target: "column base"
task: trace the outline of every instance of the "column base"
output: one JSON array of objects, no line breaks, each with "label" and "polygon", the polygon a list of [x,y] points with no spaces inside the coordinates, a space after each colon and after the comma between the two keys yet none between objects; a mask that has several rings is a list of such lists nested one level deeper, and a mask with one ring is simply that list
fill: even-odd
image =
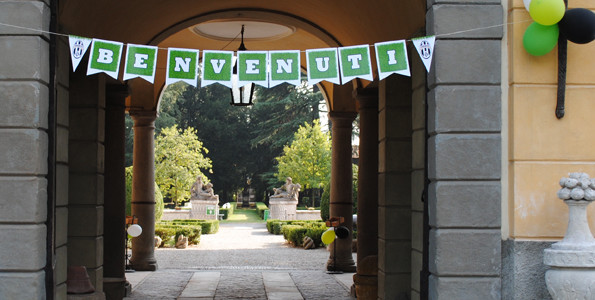
[{"label": "column base", "polygon": [[103,282],[103,290],[106,295],[106,299],[122,299],[127,296],[127,285],[126,278],[104,277]]},{"label": "column base", "polygon": [[157,262],[151,262],[135,263],[131,262],[132,266],[132,270],[133,269],[136,271],[155,271],[158,269],[158,265]]},{"label": "column base", "polygon": [[356,267],[355,263],[352,259],[351,262],[347,261],[340,262],[338,259],[335,266],[335,262],[331,259],[330,258],[327,262],[326,267],[327,271],[339,271],[347,273],[355,273],[356,271]]},{"label": "column base", "polygon": [[92,292],[94,293],[84,294],[67,294],[67,300],[105,300],[106,298],[105,294],[102,292]]},{"label": "column base", "polygon": [[354,274],[353,278],[356,292],[356,299],[377,299],[378,295],[378,277],[374,275],[366,275]]}]

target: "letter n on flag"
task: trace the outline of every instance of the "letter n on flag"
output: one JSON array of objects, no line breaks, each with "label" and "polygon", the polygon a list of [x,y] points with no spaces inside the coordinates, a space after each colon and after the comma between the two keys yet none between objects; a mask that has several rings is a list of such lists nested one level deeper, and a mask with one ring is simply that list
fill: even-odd
[{"label": "letter n on flag", "polygon": [[122,43],[118,42],[97,39],[93,39],[91,47],[91,53],[88,65],[87,75],[92,75],[98,73],[103,72],[115,79],[118,79],[118,74],[123,45]]},{"label": "letter n on flag", "polygon": [[198,66],[199,50],[178,48],[168,48],[168,61],[166,73],[166,85],[172,84],[179,81],[183,81],[192,86],[197,87]]}]

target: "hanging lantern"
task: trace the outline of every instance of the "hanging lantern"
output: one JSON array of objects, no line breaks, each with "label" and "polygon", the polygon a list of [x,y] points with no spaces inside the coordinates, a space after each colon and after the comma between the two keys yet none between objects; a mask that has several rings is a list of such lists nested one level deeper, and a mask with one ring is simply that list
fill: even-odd
[{"label": "hanging lantern", "polygon": [[[231,105],[238,106],[248,106],[253,104],[252,99],[254,92],[255,83],[250,83],[243,86],[238,86],[238,80],[237,58],[235,65],[234,63],[232,78],[231,98],[232,100]],[[241,34],[241,43],[237,51],[245,51],[247,50],[244,44],[244,25],[242,25]]]}]

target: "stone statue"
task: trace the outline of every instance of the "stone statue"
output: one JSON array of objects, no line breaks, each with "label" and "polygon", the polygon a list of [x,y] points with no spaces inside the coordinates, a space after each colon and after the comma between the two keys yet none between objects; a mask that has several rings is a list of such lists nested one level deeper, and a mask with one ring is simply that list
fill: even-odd
[{"label": "stone statue", "polygon": [[218,195],[215,195],[212,186],[214,186],[210,182],[205,185],[205,188],[199,191],[197,199],[204,200],[218,200]]},{"label": "stone statue", "polygon": [[296,184],[292,183],[292,178],[287,176],[286,181],[286,182],[282,187],[278,188],[274,188],[274,194],[269,197],[272,198],[284,198],[297,200],[298,198],[299,192],[301,188],[300,184]]},{"label": "stone statue", "polygon": [[192,186],[190,191],[191,195],[191,199],[195,199],[198,198],[200,192],[202,191],[203,187],[202,177],[203,176],[199,175],[196,180],[194,184]]}]

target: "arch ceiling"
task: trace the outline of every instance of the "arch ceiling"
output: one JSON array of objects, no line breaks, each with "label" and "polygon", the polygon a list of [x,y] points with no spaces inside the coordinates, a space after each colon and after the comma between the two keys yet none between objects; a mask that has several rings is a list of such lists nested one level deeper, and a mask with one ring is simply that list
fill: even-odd
[{"label": "arch ceiling", "polygon": [[[231,41],[234,30],[239,33],[241,24],[246,24],[245,45],[250,50],[297,50],[365,44],[413,37],[423,31],[425,24],[425,0],[325,1],[310,0],[294,1],[283,0],[269,1],[247,1],[243,0],[211,1],[185,0],[181,1],[137,0],[113,0],[91,1],[61,0],[59,9],[60,31],[64,33],[129,43],[157,45],[161,47],[174,47],[215,50],[237,50],[240,40]],[[156,84],[132,83],[133,89],[153,89],[152,93],[143,92],[143,103],[134,103],[149,109],[155,109],[157,98],[164,81],[166,53],[159,50]],[[322,86],[333,111],[355,111],[355,104],[348,97],[334,95],[349,95],[353,85],[348,84],[340,86],[323,82]],[[305,69],[305,54],[302,58],[302,65]]]}]

